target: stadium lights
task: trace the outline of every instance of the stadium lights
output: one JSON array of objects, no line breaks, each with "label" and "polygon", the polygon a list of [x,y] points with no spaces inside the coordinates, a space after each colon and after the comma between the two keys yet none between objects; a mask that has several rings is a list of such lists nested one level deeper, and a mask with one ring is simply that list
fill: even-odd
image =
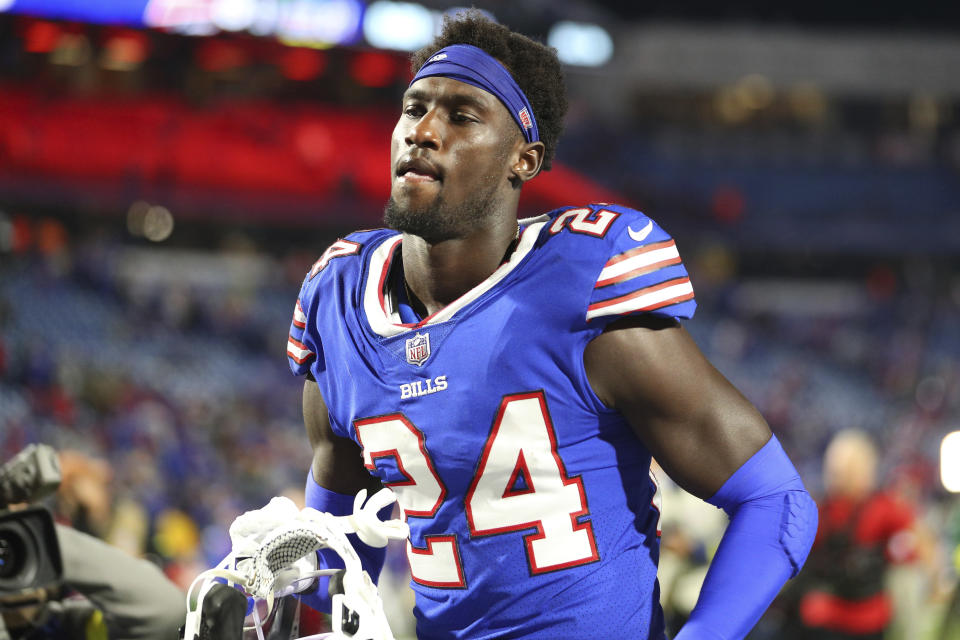
[{"label": "stadium lights", "polygon": [[208,35],[223,31],[246,31],[259,36],[276,36],[286,44],[322,47],[351,44],[357,41],[365,5],[361,0],[148,0],[143,11],[143,22],[146,26],[166,29],[189,35]]},{"label": "stadium lights", "polygon": [[149,52],[149,40],[142,32],[131,30],[125,30],[114,34],[107,39],[101,52],[100,63],[102,68],[112,71],[132,71],[138,68],[146,59]]},{"label": "stadium lights", "polygon": [[[246,32],[256,36],[274,36],[286,45],[319,48],[356,44],[362,37],[371,47],[396,51],[413,51],[429,43],[438,32],[444,16],[455,15],[465,10],[462,6],[452,6],[442,10],[435,10],[416,2],[400,0],[266,0],[103,0],[96,2],[77,2],[73,0],[0,0],[0,11],[91,23],[155,28],[192,36],[210,36],[219,33]],[[614,52],[613,37],[599,24],[560,20],[549,29],[547,43],[557,49],[562,64],[598,68],[611,60]],[[481,11],[490,18],[496,20],[488,11]]]},{"label": "stadium lights", "polygon": [[360,36],[364,5],[358,0],[296,0],[292,3],[282,5],[284,9],[276,29],[277,36],[285,44],[326,48],[330,46],[351,44],[357,41]]},{"label": "stadium lights", "polygon": [[363,20],[363,33],[368,43],[375,47],[403,51],[413,51],[427,44],[434,36],[437,19],[432,11],[419,4],[406,2],[395,2],[384,0],[378,0],[369,4]]},{"label": "stadium lights", "polygon": [[365,51],[353,56],[350,62],[350,74],[357,83],[366,87],[385,87],[393,83],[398,76],[398,66],[394,59],[392,54],[374,51]]},{"label": "stadium lights", "polygon": [[99,24],[142,26],[142,13],[147,0],[99,0],[95,2],[78,2],[74,0],[0,0],[0,11],[7,11],[26,15]]},{"label": "stadium lights", "polygon": [[41,20],[35,20],[28,23],[23,35],[24,45],[24,50],[31,53],[50,53],[55,49],[63,33],[63,29],[57,24],[52,22]]},{"label": "stadium lights", "polygon": [[174,228],[174,219],[172,214],[165,206],[153,205],[139,199],[129,207],[127,215],[127,229],[132,236],[141,237],[153,242],[161,242],[169,238]]},{"label": "stadium lights", "polygon": [[567,21],[562,21],[555,24],[549,31],[547,41],[550,46],[556,48],[560,61],[566,64],[578,66],[596,67],[601,66],[612,58],[614,49],[613,40],[610,34],[602,27],[596,24]]},{"label": "stadium lights", "polygon": [[[377,48],[401,51],[413,51],[429,43],[438,32],[444,16],[454,16],[470,9],[462,6],[449,7],[442,11],[431,10],[418,3],[386,0],[376,0],[368,6],[364,17],[363,32],[367,42]],[[491,20],[496,21],[495,15],[485,10],[479,11]]]},{"label": "stadium lights", "polygon": [[955,431],[946,435],[941,442],[941,480],[944,487],[947,491],[955,493],[960,493],[960,431]]},{"label": "stadium lights", "polygon": [[220,29],[224,31],[237,32],[252,29],[258,16],[258,2],[254,0],[233,0],[229,2],[216,2],[211,9],[211,17],[214,24]]}]

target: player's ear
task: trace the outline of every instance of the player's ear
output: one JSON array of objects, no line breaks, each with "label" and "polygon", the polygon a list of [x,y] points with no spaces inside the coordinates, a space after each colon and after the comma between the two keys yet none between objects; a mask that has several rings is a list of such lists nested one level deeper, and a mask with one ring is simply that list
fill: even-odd
[{"label": "player's ear", "polygon": [[543,162],[545,150],[545,145],[539,141],[528,143],[523,143],[519,150],[514,163],[511,167],[511,179],[516,183],[521,184],[533,178],[540,172]]}]

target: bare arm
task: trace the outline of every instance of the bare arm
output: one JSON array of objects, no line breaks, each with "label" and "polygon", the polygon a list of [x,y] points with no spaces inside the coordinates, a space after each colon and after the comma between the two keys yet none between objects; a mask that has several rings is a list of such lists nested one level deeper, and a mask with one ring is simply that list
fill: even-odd
[{"label": "bare arm", "polygon": [[332,431],[326,405],[316,382],[308,378],[305,383],[303,393],[303,407],[304,421],[309,441],[313,451],[312,468],[313,477],[320,486],[331,491],[352,496],[361,489],[367,488],[370,496],[382,487],[378,479],[370,475],[364,465],[360,448],[350,439],[337,436]]},{"label": "bare arm", "polygon": [[646,315],[618,320],[588,345],[584,355],[586,371],[593,390],[605,404],[621,412],[664,470],[683,488],[703,499],[711,497],[735,471],[770,439],[771,433],[764,419],[746,398],[710,364],[689,335],[676,321]]},{"label": "bare arm", "polygon": [[816,531],[816,508],[792,465],[755,408],[707,361],[688,335],[675,321],[641,317],[618,321],[588,345],[584,358],[588,379],[601,400],[622,412],[637,434],[672,478],[686,490],[723,508],[732,518],[708,571],[696,606],[676,640],[715,638],[719,640],[740,640],[746,636],[786,581],[802,567]]}]

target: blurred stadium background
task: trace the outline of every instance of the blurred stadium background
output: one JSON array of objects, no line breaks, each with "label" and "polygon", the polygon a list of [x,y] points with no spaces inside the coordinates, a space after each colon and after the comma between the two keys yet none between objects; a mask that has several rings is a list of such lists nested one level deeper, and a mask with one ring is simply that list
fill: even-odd
[{"label": "blurred stadium background", "polygon": [[[283,347],[301,278],[330,241],[352,229],[377,226],[388,190],[388,139],[409,74],[407,52],[427,42],[450,4],[352,0],[0,0],[0,460],[31,442],[46,442],[73,456],[57,506],[61,518],[161,564],[180,585],[227,553],[226,528],[236,515],[282,493],[300,493],[309,456],[300,415],[300,383],[287,372]],[[588,202],[619,201],[646,211],[675,236],[694,278],[701,308],[687,327],[710,358],[761,410],[818,496],[824,449],[834,432],[851,427],[867,430],[881,447],[881,484],[910,504],[932,538],[895,572],[899,616],[891,638],[938,638],[960,565],[960,500],[945,483],[960,460],[941,462],[941,442],[960,426],[960,7],[954,3],[858,4],[551,1],[476,3],[499,21],[557,47],[566,68],[571,109],[555,169],[524,189],[523,213]],[[404,603],[402,553],[391,555],[393,600]],[[697,529],[696,508],[674,530]]]}]

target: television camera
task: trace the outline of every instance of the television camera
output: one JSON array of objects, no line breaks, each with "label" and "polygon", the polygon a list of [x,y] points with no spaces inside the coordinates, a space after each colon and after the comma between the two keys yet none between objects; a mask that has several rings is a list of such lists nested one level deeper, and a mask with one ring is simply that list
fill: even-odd
[{"label": "television camera", "polygon": [[56,451],[48,445],[30,444],[0,467],[0,612],[4,613],[0,621],[0,640],[7,637],[7,628],[17,626],[21,613],[44,604],[48,595],[61,585],[63,577],[63,565],[53,518],[48,510],[40,506],[19,507],[37,502],[57,490],[61,480],[59,461]]}]

